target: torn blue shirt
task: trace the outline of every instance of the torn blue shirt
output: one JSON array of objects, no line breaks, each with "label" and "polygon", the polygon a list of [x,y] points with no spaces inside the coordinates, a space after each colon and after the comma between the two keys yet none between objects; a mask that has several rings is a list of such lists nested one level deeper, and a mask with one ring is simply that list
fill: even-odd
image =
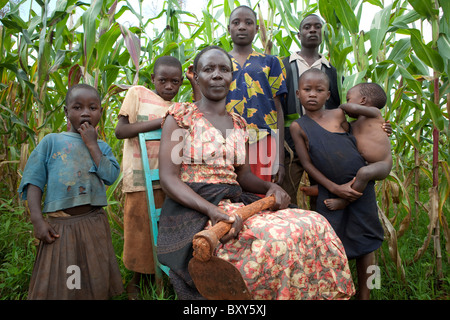
[{"label": "torn blue shirt", "polygon": [[109,145],[102,140],[98,140],[98,144],[102,153],[102,157],[98,167],[96,166],[80,134],[71,132],[47,134],[31,154],[27,162],[19,188],[19,192],[25,201],[27,197],[27,189],[29,184],[39,187],[45,195],[45,199],[42,212],[53,212],[82,205],[107,206],[106,189],[105,185],[112,185],[118,177],[120,172],[120,166],[115,158]]}]

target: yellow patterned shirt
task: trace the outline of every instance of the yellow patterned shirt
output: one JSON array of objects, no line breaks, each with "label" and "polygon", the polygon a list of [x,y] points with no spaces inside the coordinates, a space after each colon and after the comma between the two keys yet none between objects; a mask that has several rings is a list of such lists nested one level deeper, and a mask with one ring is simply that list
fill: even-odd
[{"label": "yellow patterned shirt", "polygon": [[276,56],[264,54],[253,51],[248,57],[243,67],[231,56],[233,63],[233,81],[230,86],[230,91],[227,97],[227,111],[239,114],[247,121],[250,137],[250,143],[254,142],[262,138],[277,128],[277,114],[273,98],[287,93],[285,68],[280,58]]}]

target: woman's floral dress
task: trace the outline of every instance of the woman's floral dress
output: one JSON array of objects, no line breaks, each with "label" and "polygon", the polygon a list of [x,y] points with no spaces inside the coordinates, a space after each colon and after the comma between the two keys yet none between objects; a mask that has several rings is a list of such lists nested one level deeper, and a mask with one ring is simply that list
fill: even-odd
[{"label": "woman's floral dress", "polygon": [[[290,208],[273,212],[266,209],[246,220],[238,238],[218,246],[215,253],[220,258],[227,260],[237,267],[241,273],[254,299],[284,299],[288,300],[299,299],[349,299],[355,291],[346,255],[342,244],[330,225],[324,217],[313,211]],[[233,118],[235,130],[229,130],[225,138],[203,115],[193,103],[174,104],[169,110],[168,114],[174,117],[180,127],[185,129],[179,132],[183,137],[183,153],[180,177],[186,183],[199,182],[237,184],[233,163],[242,164],[242,155],[245,155],[245,143],[248,139],[245,120],[235,113],[229,113]],[[226,212],[231,212],[245,204],[222,200],[218,205]]]}]

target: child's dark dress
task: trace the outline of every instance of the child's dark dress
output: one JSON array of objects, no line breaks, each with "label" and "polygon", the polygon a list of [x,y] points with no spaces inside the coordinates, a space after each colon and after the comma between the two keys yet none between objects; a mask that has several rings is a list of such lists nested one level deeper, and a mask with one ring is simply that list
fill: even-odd
[{"label": "child's dark dress", "polygon": [[[343,243],[348,258],[353,259],[372,252],[381,246],[383,239],[383,230],[378,215],[374,183],[370,181],[360,198],[343,209],[334,211],[328,210],[324,203],[325,199],[338,197],[319,184],[319,194],[317,200],[317,211],[326,217]],[[326,130],[305,114],[297,122],[307,135],[309,142],[309,154],[313,165],[329,179],[337,184],[343,184],[352,181],[360,167],[365,166],[365,160],[357,150],[355,137],[349,133],[334,133]]]}]

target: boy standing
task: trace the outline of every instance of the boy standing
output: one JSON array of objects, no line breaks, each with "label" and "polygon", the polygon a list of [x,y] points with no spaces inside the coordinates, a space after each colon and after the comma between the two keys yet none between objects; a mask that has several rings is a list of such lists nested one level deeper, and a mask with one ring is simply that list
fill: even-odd
[{"label": "boy standing", "polygon": [[[154,72],[150,78],[155,87],[155,92],[141,86],[135,86],[129,89],[127,93],[119,113],[119,119],[115,131],[117,139],[125,139],[124,144],[122,168],[123,174],[123,190],[125,194],[124,213],[124,240],[123,259],[125,267],[130,270],[134,271],[134,276],[126,288],[130,299],[137,299],[139,291],[138,287],[142,274],[155,274],[148,210],[142,161],[138,137],[138,133],[151,131],[161,128],[162,118],[167,111],[183,82],[182,67],[179,60],[169,55],[158,58],[154,65]],[[151,169],[158,168],[159,141],[147,142],[148,154]],[[154,186],[155,208],[161,207],[165,197],[160,185]]]},{"label": "boy standing", "polygon": [[[304,114],[303,108],[296,95],[298,87],[298,79],[303,72],[311,68],[316,68],[324,71],[330,79],[330,98],[326,101],[325,106],[328,109],[335,109],[340,105],[340,101],[336,69],[323,55],[319,53],[319,48],[322,42],[322,31],[323,23],[319,16],[314,14],[310,14],[301,21],[299,28],[298,37],[301,43],[301,48],[299,52],[295,52],[282,60],[286,70],[287,95],[281,100],[285,119],[285,139],[289,149],[286,147],[284,164],[286,169],[286,175],[282,185],[291,197],[291,202],[298,205],[297,200],[297,194],[302,176],[304,171],[295,150],[295,146],[289,131],[290,124]],[[305,192],[309,189],[305,188],[301,190]]]}]

